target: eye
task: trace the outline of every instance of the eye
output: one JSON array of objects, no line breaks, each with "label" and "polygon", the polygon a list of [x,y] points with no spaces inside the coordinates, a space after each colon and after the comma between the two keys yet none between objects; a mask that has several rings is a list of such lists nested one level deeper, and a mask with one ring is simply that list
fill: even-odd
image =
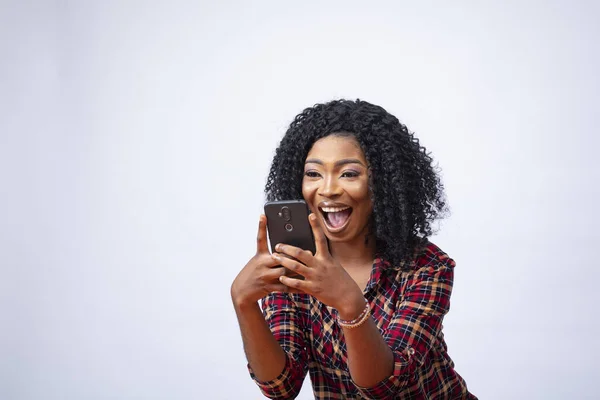
[{"label": "eye", "polygon": [[311,170],[305,172],[305,176],[311,178],[316,178],[320,176],[320,174],[318,172]]},{"label": "eye", "polygon": [[348,171],[344,171],[342,174],[342,177],[347,178],[354,178],[359,176],[359,174],[357,171],[353,171],[352,170]]}]

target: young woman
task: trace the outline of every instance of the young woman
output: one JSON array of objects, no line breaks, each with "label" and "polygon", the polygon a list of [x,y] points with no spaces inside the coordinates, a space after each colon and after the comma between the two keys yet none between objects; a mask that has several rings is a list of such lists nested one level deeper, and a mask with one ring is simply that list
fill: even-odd
[{"label": "young woman", "polygon": [[[432,159],[405,126],[382,108],[363,101],[338,100],[308,108],[294,119],[276,151],[265,190],[268,200],[305,199],[312,213],[309,218],[316,242],[316,254],[288,245],[279,245],[271,255],[267,248],[266,216],[260,216],[256,254],[241,271],[232,284],[231,293],[240,326],[250,374],[267,397],[274,399],[296,398],[308,370],[316,399],[475,399],[454,367],[443,338],[442,321],[449,308],[455,262],[427,238],[432,234],[431,224],[447,210],[441,181],[432,166]],[[285,275],[286,270],[302,275],[305,279],[296,279]],[[257,302],[262,298],[262,312]]]}]

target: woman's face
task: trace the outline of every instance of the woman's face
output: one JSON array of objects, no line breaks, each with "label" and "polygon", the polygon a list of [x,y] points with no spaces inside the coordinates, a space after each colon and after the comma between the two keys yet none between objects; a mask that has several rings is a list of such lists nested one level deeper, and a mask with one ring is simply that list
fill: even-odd
[{"label": "woman's face", "polygon": [[344,242],[353,240],[360,236],[365,236],[368,231],[368,225],[372,211],[372,203],[370,199],[368,169],[366,159],[363,152],[355,138],[351,136],[336,136],[332,134],[315,142],[308,154],[305,163],[302,191],[304,198],[312,212],[317,215],[327,238],[332,242]]}]

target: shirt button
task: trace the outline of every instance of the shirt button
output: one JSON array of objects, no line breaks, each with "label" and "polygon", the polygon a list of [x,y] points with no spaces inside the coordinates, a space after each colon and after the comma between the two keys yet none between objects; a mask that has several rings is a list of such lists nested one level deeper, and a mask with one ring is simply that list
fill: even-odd
[{"label": "shirt button", "polygon": [[414,355],[415,351],[412,347],[409,347],[408,349],[408,353],[410,356]]}]

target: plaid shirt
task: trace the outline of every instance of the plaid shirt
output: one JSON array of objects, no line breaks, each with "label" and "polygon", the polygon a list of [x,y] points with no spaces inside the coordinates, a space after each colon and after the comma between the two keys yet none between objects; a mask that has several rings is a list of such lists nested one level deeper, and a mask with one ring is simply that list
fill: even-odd
[{"label": "plaid shirt", "polygon": [[337,311],[306,294],[272,293],[263,299],[262,306],[264,316],[271,330],[288,357],[282,373],[274,380],[267,382],[258,381],[248,365],[252,377],[266,396],[272,399],[291,399],[298,395],[308,369],[316,399],[476,399],[467,389],[465,382],[454,369],[454,364],[448,355],[442,331],[443,316],[448,312],[453,282],[454,261],[430,241],[420,254],[410,264],[410,272],[405,272],[379,258],[375,259],[369,282],[363,292],[372,309],[372,317],[386,342],[393,352],[394,360],[393,374],[371,388],[358,387],[353,381],[348,368],[346,346],[342,329],[337,324]]}]

